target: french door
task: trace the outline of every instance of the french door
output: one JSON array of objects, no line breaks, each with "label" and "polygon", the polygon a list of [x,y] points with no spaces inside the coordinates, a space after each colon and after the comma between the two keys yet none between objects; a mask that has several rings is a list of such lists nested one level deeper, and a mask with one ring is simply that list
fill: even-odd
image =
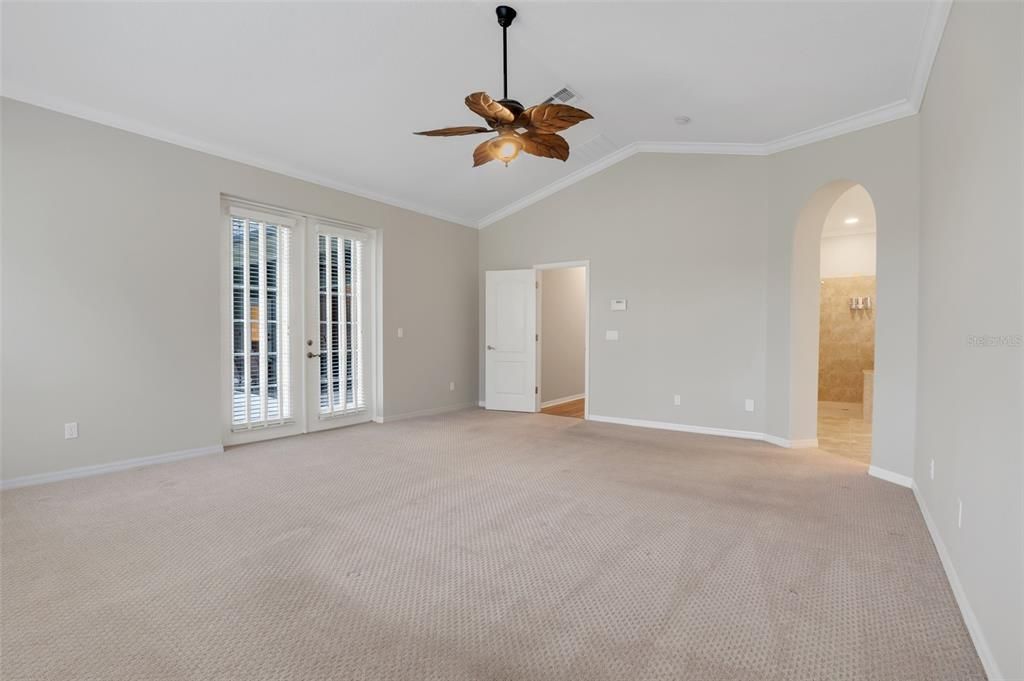
[{"label": "french door", "polygon": [[375,417],[374,288],[375,239],[372,231],[340,225],[333,222],[225,201],[229,250],[225,320],[225,442],[229,444],[290,435],[366,421]]},{"label": "french door", "polygon": [[310,230],[308,281],[307,325],[304,356],[307,368],[306,423],[309,431],[369,420],[371,416],[368,403],[371,376],[367,371],[369,351],[366,329],[371,300],[368,294],[371,286],[367,278],[367,260],[368,240],[364,233],[316,221]]}]

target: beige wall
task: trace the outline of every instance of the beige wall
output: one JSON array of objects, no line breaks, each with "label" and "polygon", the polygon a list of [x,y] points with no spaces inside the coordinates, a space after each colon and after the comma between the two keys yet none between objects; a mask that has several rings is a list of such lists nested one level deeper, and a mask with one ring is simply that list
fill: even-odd
[{"label": "beige wall", "polygon": [[541,270],[540,280],[541,292],[541,401],[545,402],[583,394],[585,390],[586,294],[586,271],[584,267]]},{"label": "beige wall", "polygon": [[850,297],[871,296],[873,307],[875,303],[875,276],[824,279],[821,283],[820,301],[819,366],[818,401],[859,403],[863,401],[864,378],[863,371],[874,367],[874,309],[850,309]]},{"label": "beige wall", "polygon": [[[221,442],[220,195],[224,193],[380,229],[383,246],[384,413],[387,417],[477,401],[476,230],[6,99],[2,100],[3,223],[3,479],[215,445]],[[80,438],[63,440],[63,423],[79,421]],[[396,327],[405,328],[405,338],[396,338]]]},{"label": "beige wall", "polygon": [[[914,482],[955,575],[954,585],[981,653],[992,679],[1024,679],[1024,397],[1024,258],[1024,4],[1017,2],[954,3],[931,76],[921,115],[921,177],[922,181],[919,412]],[[885,235],[880,216],[879,237]]]},{"label": "beige wall", "polygon": [[[813,193],[830,181],[846,178],[865,184],[876,205],[879,226],[878,295],[888,302],[879,318],[876,441],[876,464],[907,476],[912,470],[916,353],[918,167],[917,120],[909,118],[769,157],[637,154],[481,231],[480,270],[525,267],[538,263],[590,260],[590,408],[592,414],[763,433],[785,438],[814,438],[816,431],[819,256],[821,229],[830,201],[807,234],[798,230],[798,217]],[[791,265],[798,256],[806,280],[797,280],[806,297],[797,308],[807,313],[796,323],[791,312]],[[791,418],[791,363],[800,363],[800,397],[806,404],[799,418]],[[607,302],[615,298],[628,298],[628,312],[610,312]],[[791,352],[795,334],[811,349]],[[605,341],[605,330],[619,330],[620,341]],[[755,400],[755,412],[744,411],[745,398]],[[794,255],[794,238],[803,244],[799,256]]]}]

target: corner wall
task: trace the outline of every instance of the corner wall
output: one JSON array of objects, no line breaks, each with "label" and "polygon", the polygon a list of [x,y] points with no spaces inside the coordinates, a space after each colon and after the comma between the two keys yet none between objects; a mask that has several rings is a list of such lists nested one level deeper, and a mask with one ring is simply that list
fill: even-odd
[{"label": "corner wall", "polygon": [[[383,243],[384,417],[477,403],[477,324],[476,271],[478,231],[327,188],[3,98],[2,102],[3,224],[3,479],[217,446],[221,443],[220,194],[224,193],[377,228]],[[80,438],[63,440],[63,422],[79,421]],[[405,338],[395,338],[398,326],[405,328]]]},{"label": "corner wall", "polygon": [[1024,371],[1024,82],[1024,5],[1018,2],[964,2],[953,5],[931,77],[921,114],[921,281],[917,448],[914,478],[918,498],[990,679],[1024,679]]}]

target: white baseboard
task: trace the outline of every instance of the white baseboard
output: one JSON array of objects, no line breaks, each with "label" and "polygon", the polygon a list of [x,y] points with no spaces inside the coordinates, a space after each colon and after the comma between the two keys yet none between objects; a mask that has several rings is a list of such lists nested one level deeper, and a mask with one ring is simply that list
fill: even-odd
[{"label": "white baseboard", "polygon": [[585,392],[578,395],[570,395],[567,397],[560,397],[556,400],[549,400],[546,402],[541,402],[540,405],[541,409],[548,407],[552,407],[558,404],[564,404],[567,402],[573,402],[577,400],[581,400],[586,396]]},{"label": "white baseboard", "polygon": [[818,444],[817,439],[789,440],[781,437],[760,432],[725,429],[640,419],[613,417],[590,414],[587,419],[595,421],[639,427],[735,438],[761,441],[781,447],[788,448],[815,448]]},{"label": "white baseboard", "polygon": [[[589,420],[600,422],[646,428],[734,438],[764,441],[769,441],[767,435],[759,432],[735,430],[698,426],[668,422],[664,422],[639,419],[615,417],[590,414]],[[775,438],[775,444],[782,440]]]},{"label": "white baseboard", "polygon": [[868,474],[874,477],[908,488],[913,488],[913,480],[908,476],[897,473],[871,465],[868,470]]},{"label": "white baseboard", "polygon": [[911,487],[918,505],[939,557],[970,636],[989,680],[994,681],[1005,679],[988,645],[959,578],[950,555],[935,525],[916,483],[912,483]]},{"label": "white baseboard", "polygon": [[462,403],[454,405],[450,405],[394,415],[387,415],[383,417],[380,422],[385,423],[402,420],[439,414],[467,409],[476,407],[473,403]]},{"label": "white baseboard", "polygon": [[212,454],[221,453],[225,450],[221,444],[204,447],[118,461],[109,463],[74,468],[48,473],[22,476],[6,480],[0,481],[0,489],[4,490],[103,474],[157,464],[172,462]]},{"label": "white baseboard", "polygon": [[778,436],[767,434],[762,434],[763,441],[780,447],[797,449],[806,448],[818,448],[818,441],[816,438],[812,439],[790,440]]}]

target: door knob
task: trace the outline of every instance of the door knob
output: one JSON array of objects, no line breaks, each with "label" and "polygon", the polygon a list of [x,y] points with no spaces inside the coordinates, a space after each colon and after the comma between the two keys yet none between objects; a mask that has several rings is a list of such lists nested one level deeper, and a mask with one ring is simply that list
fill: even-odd
[{"label": "door knob", "polygon": [[488,351],[497,349],[495,347],[491,345],[487,345],[486,348]]},{"label": "door knob", "polygon": [[307,358],[312,358],[319,357],[321,353],[314,353],[310,351],[311,352],[307,352]]}]

